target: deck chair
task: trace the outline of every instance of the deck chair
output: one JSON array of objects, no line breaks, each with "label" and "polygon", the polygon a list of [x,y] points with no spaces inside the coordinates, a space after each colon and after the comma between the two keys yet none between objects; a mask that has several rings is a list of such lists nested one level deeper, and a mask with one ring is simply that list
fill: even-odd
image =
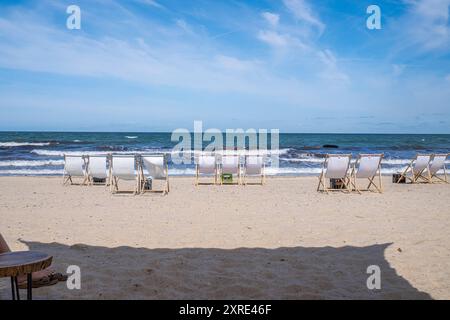
[{"label": "deck chair", "polygon": [[[110,176],[109,171],[107,168],[108,156],[104,155],[90,155],[87,157],[88,165],[88,182],[90,185],[101,184],[107,186],[109,185],[110,181],[109,182]],[[96,183],[95,180],[105,180],[105,183]]]},{"label": "deck chair", "polygon": [[135,155],[112,155],[111,158],[110,170],[111,180],[110,189],[111,193],[115,193],[119,192],[119,180],[126,180],[130,181],[135,180],[135,183],[133,191],[134,196],[140,192],[140,180],[139,165]]},{"label": "deck chair", "polygon": [[261,178],[261,185],[264,185],[265,181],[265,167],[264,158],[263,156],[253,155],[247,155],[245,158],[244,170],[243,175],[243,184],[247,186],[247,178],[250,176],[260,176]]},{"label": "deck chair", "polygon": [[196,165],[196,186],[200,185],[199,184],[199,181],[200,175],[213,175],[214,177],[214,184],[217,184],[218,172],[218,168],[217,164],[216,157],[215,155],[203,155],[203,154],[198,157]]},{"label": "deck chair", "polygon": [[164,189],[162,190],[163,194],[168,194],[169,190],[168,162],[167,155],[141,155],[141,163],[140,167],[141,179],[141,193],[148,192],[161,192],[159,191],[149,190],[145,190],[145,183],[150,177],[152,180],[164,180]]},{"label": "deck chair", "polygon": [[[447,175],[446,171],[446,167],[445,163],[447,159],[448,155],[449,154],[435,154],[429,168],[429,172],[431,177],[430,180],[433,183],[437,183],[441,182],[448,183]],[[438,176],[438,172],[440,171],[443,170],[443,178]]]},{"label": "deck chair", "polygon": [[85,185],[88,180],[86,169],[87,169],[87,164],[86,160],[84,156],[74,156],[64,155],[64,166],[63,181],[63,185],[69,184],[74,185],[72,177],[79,177],[83,179],[80,185]]},{"label": "deck chair", "polygon": [[[373,186],[377,192],[382,193],[381,162],[383,158],[384,154],[360,154],[357,160],[352,169],[351,177],[352,179],[352,186],[354,190],[361,194],[361,191],[371,191],[371,187]],[[357,183],[357,179],[368,179],[369,183],[366,189],[362,190],[358,188]],[[378,185],[374,182],[375,178],[378,178]]]},{"label": "deck chair", "polygon": [[407,180],[408,180],[412,183],[416,183],[420,180],[430,183],[431,181],[430,167],[430,163],[434,155],[428,154],[417,154],[415,158],[411,162],[401,174],[400,172],[400,176]]},{"label": "deck chair", "polygon": [[319,183],[316,191],[324,191],[328,194],[328,191],[343,191],[343,189],[334,189],[327,187],[325,183],[325,179],[340,179],[344,185],[345,189],[350,192],[350,179],[348,173],[351,158],[351,154],[327,154],[325,161],[323,165],[321,173],[319,177]]},{"label": "deck chair", "polygon": [[[238,154],[228,154],[226,153],[222,155],[220,170],[220,174],[228,174],[237,175],[237,184],[240,185],[241,183],[241,170],[239,158],[240,160],[240,158]],[[222,178],[221,180],[221,184],[223,184]]]}]

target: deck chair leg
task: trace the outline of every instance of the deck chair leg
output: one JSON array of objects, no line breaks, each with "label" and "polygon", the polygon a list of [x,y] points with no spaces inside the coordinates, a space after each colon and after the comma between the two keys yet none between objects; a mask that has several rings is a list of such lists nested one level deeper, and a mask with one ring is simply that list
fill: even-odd
[{"label": "deck chair leg", "polygon": [[367,187],[368,192],[369,191],[372,184],[373,184],[373,180],[370,178],[368,178],[369,182],[368,186]]},{"label": "deck chair leg", "polygon": [[346,192],[351,193],[350,178],[348,177],[346,178],[344,178],[343,181],[345,189]]},{"label": "deck chair leg", "polygon": [[383,188],[382,179],[381,170],[380,168],[379,175],[379,179],[380,193],[383,193]]},{"label": "deck chair leg", "polygon": [[357,193],[361,195],[362,194],[359,188],[357,186],[356,177],[355,175],[353,185],[354,191],[355,189]]},{"label": "deck chair leg", "polygon": [[432,179],[430,171],[431,170],[427,170],[428,176],[428,183],[432,183]]},{"label": "deck chair leg", "polygon": [[319,177],[319,182],[317,188],[317,192],[322,191],[320,190],[321,184],[323,187],[323,180],[322,182],[323,173],[323,171]]},{"label": "deck chair leg", "polygon": [[375,184],[374,179],[375,178],[369,178],[370,183],[368,187],[368,191],[373,184],[373,187],[380,193],[382,193],[378,186]]},{"label": "deck chair leg", "polygon": [[198,165],[196,168],[196,180],[195,185],[198,186],[199,174]]},{"label": "deck chair leg", "polygon": [[[407,174],[411,167],[411,162],[407,167],[400,175],[400,177],[405,179],[406,182],[406,179],[411,180],[408,176],[407,178]],[[401,179],[400,178],[397,182],[397,184],[399,184]]]},{"label": "deck chair leg", "polygon": [[133,194],[136,195],[138,194],[139,186],[140,182],[138,178],[136,178],[134,189],[134,190]]}]

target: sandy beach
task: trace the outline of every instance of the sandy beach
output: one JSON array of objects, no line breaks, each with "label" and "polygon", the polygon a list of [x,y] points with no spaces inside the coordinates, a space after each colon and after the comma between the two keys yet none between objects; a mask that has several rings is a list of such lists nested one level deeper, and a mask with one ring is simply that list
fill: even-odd
[{"label": "sandy beach", "polygon": [[[194,178],[172,178],[170,195],[149,194],[142,196],[112,195],[103,187],[61,186],[61,178],[25,177],[0,177],[0,231],[13,250],[35,250],[54,255],[54,268],[64,273],[69,265],[80,265],[82,276],[82,290],[69,290],[64,283],[34,290],[34,299],[349,299],[450,299],[450,185],[393,185],[387,176],[384,181],[385,193],[346,194],[342,193],[320,194],[315,191],[317,177],[283,177],[269,178],[266,186],[194,186]],[[381,269],[381,290],[368,290],[366,268],[375,264]],[[10,299],[9,279],[0,279],[0,299]]]}]

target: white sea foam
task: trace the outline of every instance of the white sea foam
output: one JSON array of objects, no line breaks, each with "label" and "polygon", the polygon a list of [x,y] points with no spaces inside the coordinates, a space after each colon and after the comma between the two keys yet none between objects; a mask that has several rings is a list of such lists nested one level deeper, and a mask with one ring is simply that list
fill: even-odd
[{"label": "white sea foam", "polygon": [[320,174],[321,170],[321,168],[304,168],[282,167],[276,168],[269,167],[265,168],[265,174],[270,176],[275,175],[315,175]]},{"label": "white sea foam", "polygon": [[30,146],[47,146],[52,144],[49,142],[0,142],[0,147],[11,147]]},{"label": "white sea foam", "polygon": [[30,176],[47,175],[51,175],[58,176],[63,174],[63,170],[41,170],[23,169],[20,169],[16,170],[0,170],[0,175],[25,175]]},{"label": "white sea foam", "polygon": [[406,165],[410,163],[411,161],[411,159],[383,159],[382,162],[382,164],[395,165]]},{"label": "white sea foam", "polygon": [[[65,155],[78,155],[97,155],[120,154],[155,154],[166,153],[171,154],[190,153],[196,155],[200,154],[204,151],[195,151],[197,150],[180,152],[178,151],[172,151],[172,149],[147,149],[136,151],[73,151],[53,150],[37,149],[33,149],[31,153],[43,156],[57,156],[62,157]],[[277,150],[260,150],[228,151],[216,151],[217,154],[237,153],[241,155],[247,155],[245,154],[254,155],[279,155],[287,153],[290,149],[281,149]]]},{"label": "white sea foam", "polygon": [[35,149],[30,152],[42,156],[57,156],[62,157],[65,155],[73,156],[90,155],[98,155],[121,154],[151,154],[155,153],[171,152],[166,150],[166,151],[158,149],[159,150],[152,149],[137,151],[71,151],[53,150]]},{"label": "white sea foam", "polygon": [[0,161],[0,167],[30,167],[49,166],[53,166],[64,165],[64,161],[62,160],[29,160],[31,161],[23,160],[10,160],[6,161]]},{"label": "white sea foam", "polygon": [[279,160],[284,161],[297,163],[296,162],[319,163],[323,163],[324,162],[324,158],[281,158],[281,156]]},{"label": "white sea foam", "polygon": [[[302,163],[300,162],[309,163],[323,163],[325,159],[325,158],[312,157],[310,158],[284,158],[280,157],[280,160],[295,163]],[[382,164],[398,166],[401,165],[408,165],[411,161],[411,159],[382,159]],[[351,161],[353,164],[356,160],[357,159],[352,159]],[[450,160],[449,160],[445,162],[449,165],[450,161]]]},{"label": "white sea foam", "polygon": [[137,136],[124,136],[128,139],[136,139],[139,137]]},{"label": "white sea foam", "polygon": [[184,169],[180,169],[173,168],[169,169],[169,175],[174,176],[194,176],[196,173],[195,169],[188,168]]}]

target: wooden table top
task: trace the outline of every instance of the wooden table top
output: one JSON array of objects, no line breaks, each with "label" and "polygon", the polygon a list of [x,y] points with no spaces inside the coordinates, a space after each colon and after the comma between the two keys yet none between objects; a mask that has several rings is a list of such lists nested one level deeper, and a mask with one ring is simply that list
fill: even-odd
[{"label": "wooden table top", "polygon": [[52,257],[47,254],[33,251],[21,251],[17,252],[12,252],[0,254],[0,277],[14,277],[20,275],[26,274],[39,271],[44,269],[50,266],[52,261]]}]

